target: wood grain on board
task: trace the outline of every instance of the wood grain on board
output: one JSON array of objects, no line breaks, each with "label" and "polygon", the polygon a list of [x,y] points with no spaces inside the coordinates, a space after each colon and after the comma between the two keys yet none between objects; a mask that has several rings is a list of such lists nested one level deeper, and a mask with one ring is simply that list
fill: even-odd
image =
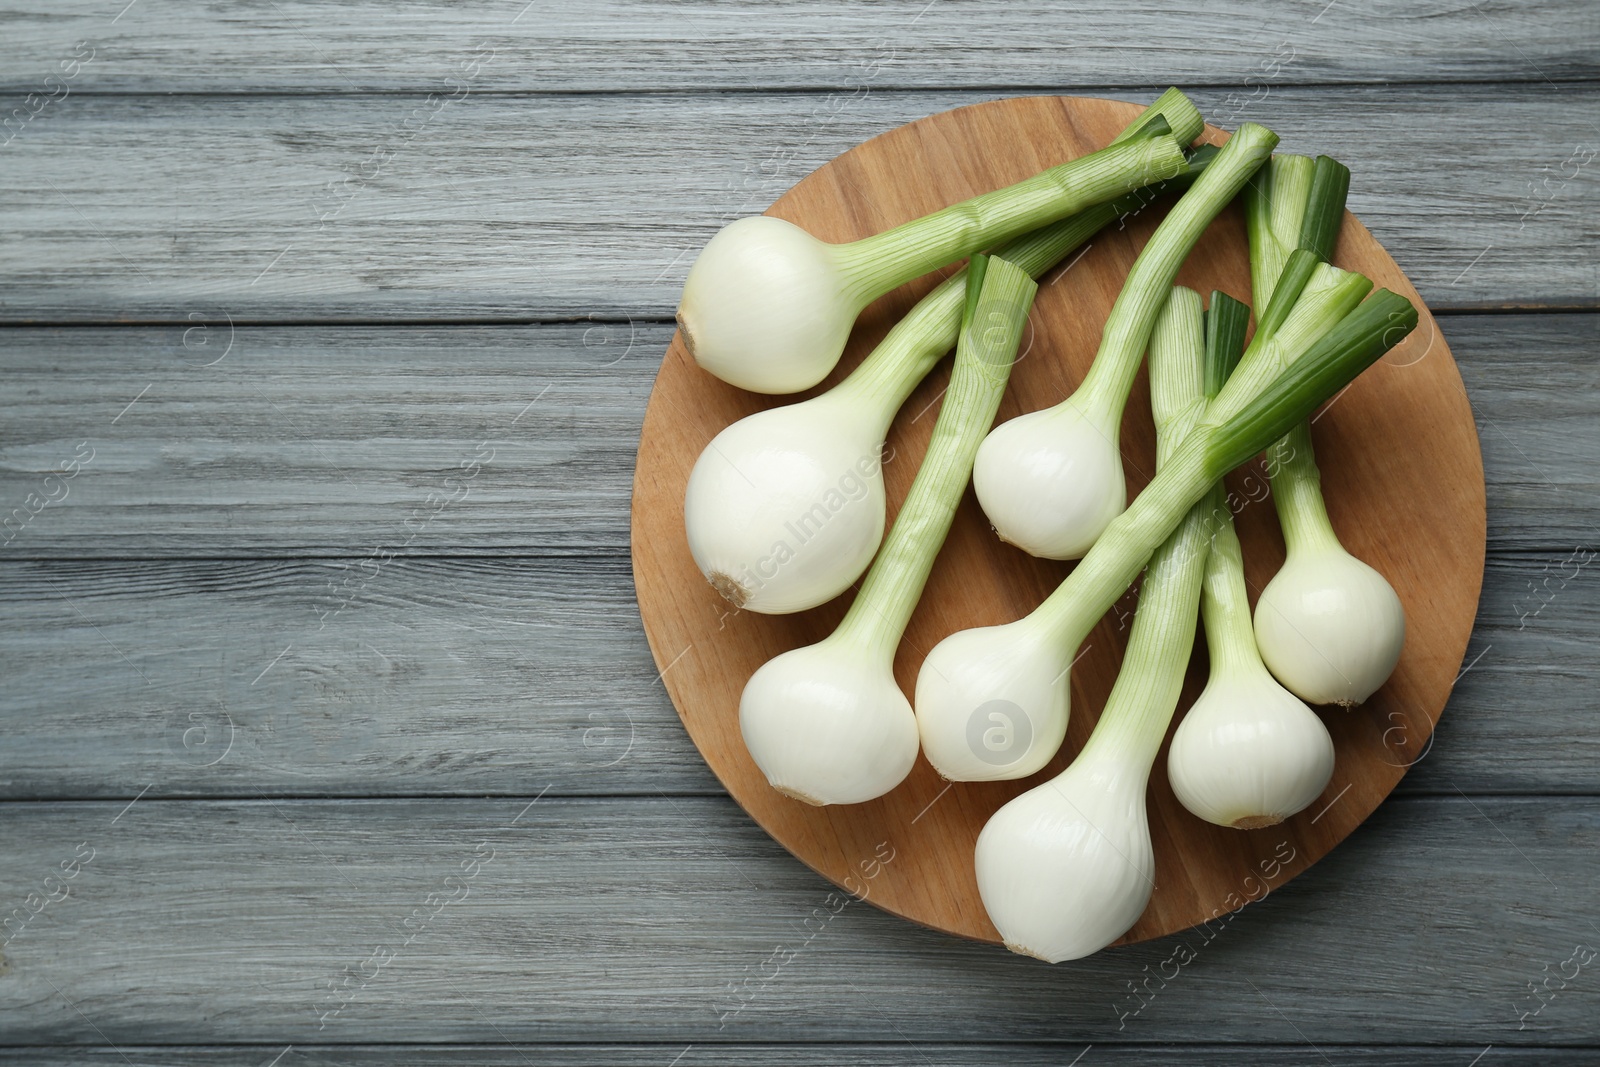
[{"label": "wood grain on board", "polygon": [[[1422,313],[1419,328],[1320,414],[1314,428],[1332,520],[1350,550],[1385,573],[1400,595],[1411,624],[1401,662],[1385,687],[1356,712],[1324,711],[1337,753],[1334,777],[1322,798],[1281,827],[1245,833],[1213,827],[1186,813],[1172,795],[1159,757],[1149,796],[1158,882],[1149,906],[1124,940],[1138,941],[1171,933],[1241,906],[1288,846],[1291,877],[1333,848],[1379,804],[1425,747],[1451,688],[1472,628],[1484,566],[1484,477],[1472,415],[1447,344],[1402,272],[1359,222],[1348,214],[1334,261],[1412,299]],[[862,805],[813,808],[772,791],[743,746],[736,719],[739,694],[755,668],[778,653],[822,638],[838,620],[849,595],[815,611],[782,618],[730,612],[695,569],[683,533],[682,499],[690,468],[712,435],[737,418],[774,403],[724,385],[698,369],[676,339],[668,351],[646,413],[635,484],[633,550],[641,614],[663,680],[691,736],[732,796],[785,847],[837,884],[859,884],[861,872],[891,851],[872,902],[922,924],[971,938],[997,939],[978,896],[971,858],[978,831],[1000,804],[1059,770],[1081,748],[1117,672],[1124,638],[1114,611],[1093,630],[1072,673],[1072,722],[1062,751],[1044,772],[1018,782],[950,785],[921,758],[906,781],[886,796]],[[831,241],[851,241],[1104,146],[1140,110],[1134,104],[1082,98],[1034,97],[998,101],[930,116],[865,143],[807,177],[769,211]],[[1099,342],[1099,328],[1160,212],[1146,211],[1124,230],[1107,230],[1067,272],[1047,274],[1032,314],[1032,349],[1017,366],[999,419],[1057,403],[1081,380]],[[1030,558],[996,541],[968,493],[896,658],[896,677],[909,694],[924,651],[955,630],[1009,621],[1031,611],[1069,566]],[[1248,262],[1241,217],[1230,207],[1207,231],[1179,274],[1179,284],[1249,296]],[[891,432],[885,475],[892,522],[935,421],[922,416],[947,378],[941,369],[914,393]],[[1259,589],[1281,561],[1282,549],[1269,508],[1246,508],[1239,521],[1251,589]],[[1127,405],[1122,445],[1132,493],[1143,487],[1155,465],[1147,389],[1140,384]],[[869,307],[831,384],[855,364],[931,282],[924,278]],[[1204,676],[1192,669],[1181,708],[1196,696]]]}]

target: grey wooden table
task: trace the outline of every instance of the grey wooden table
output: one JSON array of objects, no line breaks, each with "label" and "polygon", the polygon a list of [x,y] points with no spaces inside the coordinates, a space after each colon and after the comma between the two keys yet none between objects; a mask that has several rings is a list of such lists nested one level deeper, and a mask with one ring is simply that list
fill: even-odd
[{"label": "grey wooden table", "polygon": [[[643,0],[464,4],[355,0],[0,2],[0,77],[7,112],[0,156],[0,678],[0,1063],[175,1063],[976,1063],[1575,1064],[1600,1062],[1600,720],[1598,524],[1600,7],[1590,0],[1051,3]],[[627,516],[636,435],[688,260],[722,221],[761,209],[804,173],[866,137],[934,111],[1000,96],[1064,92],[1148,101],[1166,83],[1184,85],[1219,122],[1264,121],[1296,152],[1334,151],[1355,170],[1351,202],[1441,315],[1477,415],[1489,485],[1489,559],[1477,629],[1435,745],[1373,820],[1308,874],[1237,916],[1216,939],[1170,938],[1054,968],[933,933],[857,904],[817,931],[801,924],[830,889],[741,814],[697,757],[658,682],[631,595]]]}]

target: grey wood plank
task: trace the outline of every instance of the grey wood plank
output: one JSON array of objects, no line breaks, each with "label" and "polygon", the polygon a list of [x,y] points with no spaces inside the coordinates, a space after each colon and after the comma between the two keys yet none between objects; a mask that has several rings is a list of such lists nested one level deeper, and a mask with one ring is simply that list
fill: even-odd
[{"label": "grey wood plank", "polygon": [[1133,9],[1105,2],[1065,5],[909,0],[867,5],[825,0],[764,5],[759,15],[725,5],[687,0],[599,0],[579,5],[546,0],[487,3],[334,3],[318,0],[223,5],[187,0],[129,9],[86,3],[6,3],[0,10],[7,31],[0,53],[5,89],[28,93],[80,39],[94,43],[94,57],[73,82],[85,91],[291,92],[429,88],[470,73],[472,86],[487,90],[744,88],[748,87],[1027,86],[1055,84],[1066,74],[1082,86],[1258,80],[1309,82],[1493,80],[1592,77],[1598,70],[1592,44],[1600,34],[1591,7],[1575,0],[1484,4],[1480,11],[1437,2],[1397,5],[1368,0],[1286,5],[1257,0]]},{"label": "grey wood plank", "polygon": [[[621,553],[626,549],[634,458],[643,410],[670,327],[596,322],[538,327],[329,328],[239,327],[9,329],[0,335],[0,428],[0,559],[321,555],[355,560],[373,555]],[[1600,514],[1600,314],[1447,316],[1441,326],[1459,362],[1479,421],[1488,487],[1490,545],[1496,552],[1596,546]],[[70,480],[58,480],[80,455],[91,457]]]},{"label": "grey wood plank", "polygon": [[1600,466],[1587,456],[1600,447],[1600,407],[1590,407],[1587,400],[1600,390],[1600,316],[1583,314],[1537,319],[1519,315],[1446,319],[1440,326],[1457,360],[1477,424],[1488,495],[1489,542],[1497,548],[1600,546]]},{"label": "grey wood plank", "polygon": [[[0,566],[0,675],[8,682],[0,698],[0,798],[132,797],[148,787],[151,796],[460,795],[721,793],[666,697],[640,627],[627,564],[612,558],[544,560],[403,560],[383,565],[324,625],[319,612],[339,603],[327,591],[347,574],[337,563],[184,561],[21,564]],[[1600,793],[1600,721],[1593,712],[1598,673],[1592,651],[1600,635],[1600,588],[1594,563],[1580,565],[1562,554],[1492,559],[1467,664],[1435,742],[1401,784],[1402,793]],[[716,656],[710,647],[685,650],[688,656]]]},{"label": "grey wood plank", "polygon": [[0,795],[59,795],[59,790],[130,796],[150,784],[155,794],[454,793],[721,791],[683,730],[660,684],[641,627],[626,561],[573,558],[532,566],[511,561],[397,560],[369,568],[302,562],[116,563],[0,569],[12,588],[1,641],[6,687]]},{"label": "grey wood plank", "polygon": [[[13,321],[331,320],[669,316],[691,257],[725,220],[760,210],[810,170],[870,136],[934,112],[1004,95],[985,91],[873,92],[845,100],[814,93],[468,95],[458,102],[421,96],[73,96],[29,122],[6,147],[0,189],[9,208],[0,255],[0,320]],[[1283,135],[1284,150],[1340,155],[1356,172],[1349,202],[1437,308],[1596,304],[1600,286],[1594,239],[1600,188],[1593,180],[1600,84],[1532,85],[1282,87],[1225,117],[1263,121]],[[1222,89],[1205,89],[1194,97],[1213,116],[1232,106]],[[1115,94],[1149,100],[1152,91]]]},{"label": "grey wood plank", "polygon": [[1600,792],[1600,733],[1595,714],[1600,675],[1591,652],[1600,636],[1600,583],[1593,549],[1491,558],[1487,566],[1474,633],[1433,745],[1419,757],[1399,786],[1401,792],[1576,792]]},{"label": "grey wood plank", "polygon": [[[869,907],[829,900],[829,888],[722,799],[382,801],[164,803],[148,798],[137,804],[13,805],[1,824],[0,899],[20,906],[51,877],[56,899],[13,930],[0,995],[0,1026],[14,1044],[278,1043],[346,1042],[657,1042],[681,1047],[722,1041],[1101,1042],[1118,1031],[1122,1041],[1305,1044],[1594,1045],[1600,1038],[1600,988],[1590,962],[1553,979],[1541,1012],[1527,989],[1600,940],[1590,919],[1600,846],[1600,800],[1434,798],[1391,802],[1332,856],[1204,938],[1196,932],[1054,968],[917,927]],[[1160,972],[1184,943],[1190,955],[1134,1016],[1128,985]]]},{"label": "grey wood plank", "polygon": [[[128,1067],[362,1067],[403,1063],[412,1067],[569,1067],[739,1067],[754,1063],[779,1067],[904,1067],[907,1063],[946,1067],[1009,1065],[1024,1067],[1071,1067],[1076,1056],[1084,1067],[1213,1067],[1217,1064],[1269,1063],[1276,1067],[1327,1067],[1330,1052],[1340,1064],[1380,1067],[1462,1067],[1486,1050],[1481,1046],[1390,1046],[1386,1047],[1255,1045],[1202,1044],[1191,1046],[1107,1043],[1003,1043],[961,1044],[914,1042],[901,1038],[875,1043],[834,1044],[738,1043],[691,1044],[467,1045],[287,1045],[277,1066],[269,1063],[278,1045],[233,1046],[87,1047],[79,1045],[0,1050],[0,1064],[28,1064],[37,1067],[112,1064]],[[1551,1047],[1496,1048],[1491,1063],[1587,1067],[1594,1062],[1594,1050]]]},{"label": "grey wood plank", "polygon": [[[5,331],[0,359],[9,385],[0,401],[1,555],[337,555],[352,557],[468,551],[527,553],[625,549],[633,467],[645,405],[670,329],[598,323],[546,327],[368,329],[233,328],[219,320],[214,325],[144,329]],[[83,457],[71,479],[45,484],[50,472],[67,473]]]}]

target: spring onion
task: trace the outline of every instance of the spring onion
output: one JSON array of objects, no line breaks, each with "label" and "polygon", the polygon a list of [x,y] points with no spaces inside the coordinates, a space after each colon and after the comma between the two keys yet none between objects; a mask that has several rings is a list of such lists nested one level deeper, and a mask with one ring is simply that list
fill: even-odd
[{"label": "spring onion", "polygon": [[1127,505],[1119,436],[1122,413],[1157,316],[1165,302],[1181,264],[1207,227],[1268,158],[1278,139],[1269,129],[1247,122],[1234,133],[1217,158],[1166,216],[1137,258],[1108,317],[1095,360],[1076,393],[1054,407],[1032,412],[1002,424],[984,441],[974,469],[974,485],[980,505],[1001,538],[1036,556],[1060,559],[1080,558]]},{"label": "spring onion", "polygon": [[893,657],[965,489],[978,443],[992,423],[1007,381],[1037,285],[1025,270],[999,258],[975,256],[967,271],[967,291],[953,371],[925,458],[882,550],[869,571],[862,588],[839,627],[823,641],[782,654],[762,666],[747,683],[740,700],[740,727],[749,752],[775,789],[814,805],[864,802],[892,790],[910,771],[918,750],[917,720],[893,676]]},{"label": "spring onion", "polygon": [[[1177,798],[1192,814],[1218,825],[1249,829],[1273,825],[1308,806],[1325,790],[1334,766],[1334,748],[1326,727],[1308,707],[1273,678],[1260,659],[1253,631],[1240,546],[1229,507],[1215,490],[1205,520],[1213,533],[1204,579],[1202,609],[1210,666],[1207,686],[1177,726],[1168,753],[1168,777]],[[1208,317],[1208,351],[1225,354],[1242,342],[1249,309],[1215,292]]]},{"label": "spring onion", "polygon": [[[1262,388],[1244,362],[1207,410],[1206,417],[1127,510],[1115,520],[1061,585],[1031,615],[1010,624],[965,630],[946,637],[928,655],[918,676],[915,708],[925,751],[938,771],[957,780],[990,780],[1022,777],[1043,767],[1055,750],[1031,738],[1061,737],[1068,708],[1068,678],[1071,656],[1103,613],[1116,601],[1156,549],[1215,482],[1283,434],[1405,336],[1417,323],[1416,309],[1402,297],[1381,289],[1319,337]],[[936,754],[957,751],[970,723],[986,706],[1009,715],[1017,742],[1005,755],[941,764]]]},{"label": "spring onion", "polygon": [[1057,166],[1010,187],[984,194],[873,236],[843,245],[820,241],[797,226],[772,216],[738,219],[714,235],[690,269],[678,310],[678,320],[688,351],[702,367],[728,383],[760,393],[793,393],[818,384],[836,365],[858,314],[873,300],[907,282],[967,256],[1139,188],[1177,176],[1186,168],[1182,150],[1204,126],[1198,111],[1180,94],[1164,107],[1163,116],[1096,153]]},{"label": "spring onion", "polygon": [[1224,517],[1214,539],[1205,580],[1203,610],[1211,667],[1206,688],[1178,725],[1168,755],[1168,776],[1176,796],[1191,813],[1211,823],[1247,830],[1273,825],[1306,807],[1325,790],[1334,766],[1334,749],[1326,727],[1305,703],[1281,686],[1263,666],[1251,627],[1240,548],[1231,517]]},{"label": "spring onion", "polygon": [[[808,609],[839,596],[862,575],[881,542],[885,525],[885,497],[880,464],[890,423],[908,395],[957,341],[966,287],[964,272],[958,272],[927,294],[860,365],[835,388],[805,401],[756,413],[725,428],[703,451],[691,472],[683,509],[692,556],[709,582],[734,605],[766,614]],[[1143,206],[1159,189],[1153,186],[1094,207],[1007,243],[996,254],[1038,278],[1109,223]],[[1194,106],[1174,88],[1141,113],[1118,137],[1127,139],[1157,117],[1185,130]],[[1159,191],[1187,185],[1208,166],[1218,149],[1203,145],[1191,153],[1187,172],[1165,183]]]},{"label": "spring onion", "polygon": [[[1298,424],[1268,452],[1272,491],[1286,546],[1286,562],[1260,594],[1255,614],[1255,637],[1266,666],[1293,693],[1309,703],[1351,706],[1363,702],[1387,680],[1397,663],[1404,642],[1405,616],[1397,594],[1380,572],[1348,553],[1334,532],[1324,502],[1308,424]],[[1303,157],[1283,157],[1247,193],[1246,211],[1252,259],[1252,288],[1257,305],[1276,286],[1287,247],[1307,249],[1326,259],[1332,250],[1342,218],[1349,171],[1325,155],[1313,162]]]},{"label": "spring onion", "polygon": [[[1008,802],[988,821],[978,839],[975,858],[978,886],[986,910],[1010,950],[1054,962],[1090,955],[1126,932],[1145,909],[1153,888],[1154,862],[1146,809],[1147,779],[1179,696],[1194,640],[1201,584],[1208,553],[1208,507],[1216,491],[1195,506],[1149,560],[1121,670],[1091,737],[1078,757],[1060,775]],[[1180,286],[1172,290],[1149,346],[1152,409],[1156,422],[1159,472],[1205,409],[1205,385],[1219,384],[1226,374],[1207,366],[1220,349],[1202,354],[1200,297]]]}]

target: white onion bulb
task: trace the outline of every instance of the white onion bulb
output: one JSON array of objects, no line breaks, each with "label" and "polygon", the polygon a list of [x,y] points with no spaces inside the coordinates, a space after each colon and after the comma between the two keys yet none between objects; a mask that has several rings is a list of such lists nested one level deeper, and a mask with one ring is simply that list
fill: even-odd
[{"label": "white onion bulb", "polygon": [[1159,126],[1127,131],[1107,148],[1051,168],[1006,188],[989,192],[857,241],[837,245],[818,240],[795,225],[769,215],[739,219],[715,234],[690,269],[677,311],[687,350],[703,368],[730,384],[761,393],[793,393],[818,384],[836,366],[857,316],[870,302],[897,287],[971,255],[1137,189],[1188,173],[1188,165],[1178,139],[1158,131],[1179,128],[1187,139],[1199,130],[1198,114],[1180,93],[1164,94]]},{"label": "white onion bulb", "polygon": [[1146,775],[1115,760],[1079,759],[1059,776],[1011,800],[990,819],[979,836],[975,856],[977,879],[984,907],[1010,950],[1054,963],[1087,956],[1110,944],[1132,927],[1146,907],[1153,887],[1154,861],[1145,808]]},{"label": "white onion bulb", "polygon": [[847,641],[831,639],[785,653],[765,663],[748,682],[740,699],[740,728],[751,756],[779,792],[814,805],[860,803],[888,793],[910,773],[918,751],[917,727],[912,710],[885,663]]},{"label": "white onion bulb", "polygon": [[1126,506],[1126,485],[1118,440],[1120,411],[1106,411],[1104,406],[1085,404],[1075,397],[1063,404],[1019,416],[993,429],[980,448],[974,470],[974,486],[979,503],[1000,538],[1040,558],[1080,559]]},{"label": "white onion bulb", "polygon": [[788,613],[815,607],[841,594],[865,571],[882,539],[886,519],[880,456],[884,430],[879,418],[864,418],[860,406],[833,392],[802,403],[774,408],[741,419],[718,434],[698,458],[689,478],[684,505],[686,531],[693,559],[714,587],[734,605],[762,613]]},{"label": "white onion bulb", "polygon": [[1254,616],[1256,640],[1264,663],[1284,686],[1308,703],[1350,706],[1362,703],[1386,681],[1398,662],[1405,636],[1405,616],[1398,596],[1382,575],[1335,544],[1313,550],[1291,551],[1283,566],[1261,593]]},{"label": "white onion bulb", "polygon": [[931,650],[919,671],[915,693],[916,718],[925,756],[942,777],[955,781],[1013,780],[1035,773],[1049,761],[1064,739],[1070,711],[1069,673],[1062,669],[1059,652],[1036,635],[1036,628],[1025,619],[1010,624],[964,630],[948,636]]},{"label": "white onion bulb", "polygon": [[1215,513],[1221,520],[1212,534],[1202,605],[1210,667],[1208,684],[1175,730],[1168,753],[1168,777],[1176,796],[1191,813],[1213,824],[1251,830],[1277,824],[1312,803],[1326,788],[1334,769],[1335,749],[1325,725],[1306,704],[1274,679],[1263,663],[1253,630],[1241,546],[1228,509],[1220,503]]},{"label": "white onion bulb", "polygon": [[1334,769],[1334,747],[1326,727],[1310,708],[1270,677],[1264,669],[1214,671],[1203,693],[1183,718],[1173,736],[1168,755],[1168,776],[1175,794],[1188,811],[1216,825],[1247,829],[1274,825],[1307,807],[1325,790]]},{"label": "white onion bulb", "polygon": [[677,314],[689,350],[701,367],[732,385],[759,393],[793,393],[820,383],[836,364],[856,319],[871,297],[863,299],[853,288],[834,245],[818,240],[792,223],[768,215],[740,218],[719,231],[701,252],[688,275]]},{"label": "white onion bulb", "polygon": [[1057,405],[1010,420],[993,430],[980,450],[973,483],[984,512],[1002,539],[1042,558],[1071,559],[1082,557],[1128,505],[1119,441],[1120,421],[1135,377],[1181,265],[1212,220],[1232,200],[1271,153],[1277,135],[1252,123],[1244,123],[1186,194],[1171,209],[1139,253],[1102,328],[1100,342],[1091,367],[1072,396]]}]

